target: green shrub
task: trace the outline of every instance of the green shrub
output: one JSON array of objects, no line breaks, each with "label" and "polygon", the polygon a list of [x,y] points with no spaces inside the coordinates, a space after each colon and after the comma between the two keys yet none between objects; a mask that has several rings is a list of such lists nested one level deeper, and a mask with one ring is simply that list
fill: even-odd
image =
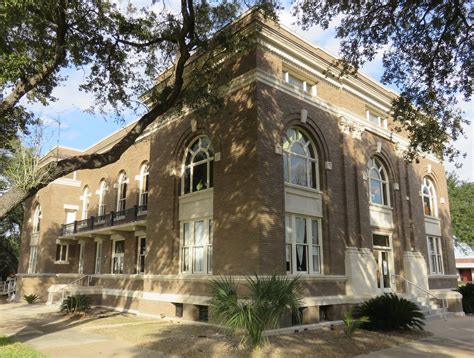
[{"label": "green shrub", "polygon": [[356,330],[364,324],[369,322],[369,318],[366,316],[362,316],[358,318],[354,318],[353,315],[353,310],[349,310],[343,319],[344,327],[344,331],[347,337],[352,337],[352,336]]},{"label": "green shrub", "polygon": [[455,291],[456,291],[462,294],[462,301],[463,311],[466,313],[474,313],[474,284],[472,283],[468,283],[466,284],[458,287]]},{"label": "green shrub", "polygon": [[84,295],[79,294],[74,296],[67,296],[62,302],[60,306],[60,312],[67,312],[68,314],[80,312],[84,312],[90,309],[91,301],[90,296]]},{"label": "green shrub", "polygon": [[362,324],[362,328],[373,330],[383,330],[387,331],[401,329],[418,329],[423,330],[424,322],[424,315],[416,304],[410,301],[400,297],[392,293],[378,296],[362,303],[357,310],[358,315],[368,317],[369,321]]},{"label": "green shrub", "polygon": [[36,294],[30,294],[28,295],[24,295],[23,298],[28,304],[32,304],[36,303],[39,299],[39,296]]},{"label": "green shrub", "polygon": [[224,277],[211,281],[213,297],[210,306],[210,313],[216,322],[228,328],[235,334],[242,333],[242,343],[249,343],[255,347],[263,345],[267,340],[263,334],[266,329],[277,328],[281,320],[286,313],[297,312],[301,302],[301,285],[298,278],[290,278],[274,275],[270,277],[260,277],[256,276],[247,278],[246,289],[248,295],[239,299],[237,294],[238,286],[231,277]]}]

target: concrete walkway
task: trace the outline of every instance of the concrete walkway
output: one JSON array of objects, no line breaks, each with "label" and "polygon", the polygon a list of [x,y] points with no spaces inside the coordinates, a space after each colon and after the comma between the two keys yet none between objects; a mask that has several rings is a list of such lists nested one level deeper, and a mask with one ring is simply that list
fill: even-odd
[{"label": "concrete walkway", "polygon": [[[126,341],[99,335],[89,328],[95,325],[93,321],[82,319],[71,319],[59,314],[57,307],[50,307],[43,304],[31,305],[16,303],[0,304],[0,335],[10,336],[14,339],[23,342],[44,353],[49,357],[76,357],[80,358],[89,357],[166,357],[165,354],[138,346]],[[392,348],[374,352],[359,357],[401,357],[405,358],[418,357],[474,357],[474,316],[466,317],[450,317],[446,322],[441,319],[437,319],[426,322],[426,330],[432,332],[433,336]]]},{"label": "concrete walkway", "polygon": [[462,358],[463,357],[470,358],[474,357],[474,316],[468,316],[464,317],[449,317],[447,321],[441,319],[427,320],[425,329],[433,334],[433,336],[420,340],[383,350],[360,356],[358,357],[370,357],[374,358],[397,357],[409,358],[416,357],[435,357],[439,358],[450,357]]},{"label": "concrete walkway", "polygon": [[90,321],[79,319],[65,319],[63,315],[58,314],[58,308],[39,304],[33,305],[14,303],[0,305],[0,336],[7,336],[24,343],[45,354],[49,357],[67,358],[102,357],[166,357],[158,352],[134,345],[128,342],[99,335],[89,330],[82,330],[80,326]]}]

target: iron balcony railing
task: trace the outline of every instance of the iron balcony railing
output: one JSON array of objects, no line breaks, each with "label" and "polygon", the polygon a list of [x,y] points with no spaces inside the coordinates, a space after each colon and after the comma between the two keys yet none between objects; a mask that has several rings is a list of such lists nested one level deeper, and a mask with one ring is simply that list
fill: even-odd
[{"label": "iron balcony railing", "polygon": [[70,223],[61,225],[59,236],[64,236],[73,235],[78,233],[90,231],[123,224],[145,219],[147,214],[147,205],[136,206],[120,211],[113,211],[108,214],[99,216],[92,216],[86,219],[77,221]]}]

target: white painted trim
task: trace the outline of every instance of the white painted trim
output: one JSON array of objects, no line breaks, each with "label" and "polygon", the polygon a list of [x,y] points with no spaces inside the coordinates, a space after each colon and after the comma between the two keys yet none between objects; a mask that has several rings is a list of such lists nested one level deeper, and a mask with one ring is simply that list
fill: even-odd
[{"label": "white painted trim", "polygon": [[79,210],[79,206],[77,205],[68,204],[64,204],[64,209],[67,210],[72,210],[77,211]]},{"label": "white painted trim", "polygon": [[67,178],[59,178],[55,180],[50,184],[55,184],[68,186],[79,187],[81,186],[81,181],[76,180]]}]

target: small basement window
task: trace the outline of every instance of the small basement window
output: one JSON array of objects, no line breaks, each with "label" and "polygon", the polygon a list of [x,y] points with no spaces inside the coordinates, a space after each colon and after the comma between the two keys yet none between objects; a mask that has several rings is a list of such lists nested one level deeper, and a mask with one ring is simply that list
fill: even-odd
[{"label": "small basement window", "polygon": [[198,311],[198,320],[202,322],[208,322],[208,306],[197,305]]},{"label": "small basement window", "polygon": [[[292,326],[299,325],[303,324],[304,310],[307,308],[305,307],[299,307],[297,313],[293,311],[292,313],[292,317],[291,322]],[[298,316],[299,314],[299,318]]]},{"label": "small basement window", "polygon": [[183,316],[183,304],[181,303],[174,303],[175,307],[175,317],[182,318]]},{"label": "small basement window", "polygon": [[329,321],[329,306],[320,306],[319,309],[319,317],[320,321]]}]

